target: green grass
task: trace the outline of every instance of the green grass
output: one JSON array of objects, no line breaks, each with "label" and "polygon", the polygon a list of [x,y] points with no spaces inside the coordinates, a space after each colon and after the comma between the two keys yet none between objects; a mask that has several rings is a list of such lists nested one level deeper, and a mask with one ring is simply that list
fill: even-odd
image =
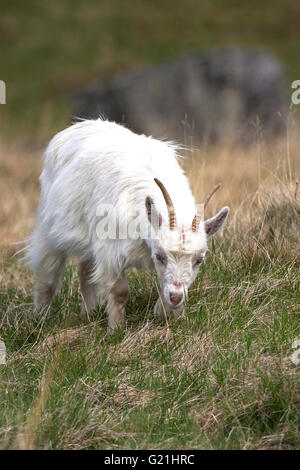
[{"label": "green grass", "polygon": [[0,440],[2,448],[77,449],[167,449],[198,448],[209,449],[300,448],[300,392],[299,369],[290,359],[293,341],[300,337],[299,313],[300,299],[300,264],[298,240],[300,225],[300,208],[290,194],[277,192],[274,196],[265,196],[240,224],[233,224],[212,244],[210,253],[191,291],[186,318],[179,320],[153,320],[152,311],[156,298],[154,276],[150,274],[129,275],[131,293],[127,308],[127,329],[107,336],[104,309],[100,308],[94,321],[79,321],[80,299],[76,270],[73,264],[67,267],[61,292],[56,298],[49,317],[38,322],[30,322],[32,274],[7,255],[3,258],[4,287],[0,291],[0,318],[1,336],[7,346],[7,364],[0,366]]},{"label": "green grass", "polygon": [[30,141],[49,136],[69,123],[71,114],[70,101],[73,93],[95,79],[108,80],[118,73],[162,62],[193,50],[217,46],[265,47],[277,54],[287,70],[288,83],[300,78],[299,31],[299,6],[296,0],[200,0],[110,0],[79,0],[52,2],[29,0],[25,3],[19,0],[12,2],[0,1],[0,54],[1,58],[0,77],[7,85],[7,104],[1,107],[0,122],[2,133],[25,136]]}]

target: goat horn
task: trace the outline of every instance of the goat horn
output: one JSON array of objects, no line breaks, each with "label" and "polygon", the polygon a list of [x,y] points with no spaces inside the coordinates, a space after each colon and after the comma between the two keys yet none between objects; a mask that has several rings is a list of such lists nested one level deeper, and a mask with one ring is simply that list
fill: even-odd
[{"label": "goat horn", "polygon": [[[208,203],[215,192],[221,187],[221,183],[220,183],[216,185],[215,185],[205,197],[203,202],[202,205],[203,209],[205,209]],[[199,218],[198,210],[197,212],[193,219],[192,224],[192,232],[196,232],[198,229],[200,216]]]},{"label": "goat horn", "polygon": [[167,206],[169,210],[169,220],[170,230],[174,230],[176,226],[176,218],[174,206],[170,196],[168,192],[162,182],[156,178],[154,178],[155,183],[158,185],[164,197]]},{"label": "goat horn", "polygon": [[192,232],[196,232],[198,230],[199,222],[199,218],[198,213],[196,213],[193,219],[192,224]]},{"label": "goat horn", "polygon": [[206,196],[203,202],[204,206],[205,209],[207,205],[214,193],[221,187],[221,183],[218,183],[218,184],[214,186]]},{"label": "goat horn", "polygon": [[193,219],[192,224],[192,232],[196,232],[198,229],[200,221],[201,220],[204,218],[204,203],[200,204],[200,207],[198,207],[197,211]]}]

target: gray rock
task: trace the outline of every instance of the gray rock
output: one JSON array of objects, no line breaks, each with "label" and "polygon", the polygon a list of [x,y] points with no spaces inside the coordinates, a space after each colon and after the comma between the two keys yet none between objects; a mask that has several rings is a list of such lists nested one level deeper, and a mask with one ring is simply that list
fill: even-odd
[{"label": "gray rock", "polygon": [[281,65],[273,55],[263,50],[221,49],[214,49],[207,52],[199,52],[159,66],[118,76],[110,82],[105,84],[96,83],[74,96],[74,116],[84,118],[97,118],[100,114],[111,120],[124,124],[134,131],[160,138],[172,139],[188,144],[198,144],[205,140],[209,142],[218,142],[223,139],[229,139],[238,144],[248,144],[261,134],[266,138],[280,135],[285,131],[287,115],[287,101],[285,83]]}]

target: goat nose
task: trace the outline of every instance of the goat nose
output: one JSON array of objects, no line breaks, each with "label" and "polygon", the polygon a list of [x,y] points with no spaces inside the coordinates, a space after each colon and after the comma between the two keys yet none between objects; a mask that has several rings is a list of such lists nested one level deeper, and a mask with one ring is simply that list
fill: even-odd
[{"label": "goat nose", "polygon": [[183,298],[183,294],[177,293],[172,293],[171,291],[170,295],[170,299],[171,303],[175,306],[179,304],[182,300]]},{"label": "goat nose", "polygon": [[181,288],[183,284],[181,283],[183,282],[178,281],[174,281],[173,284],[173,286],[177,288]]}]

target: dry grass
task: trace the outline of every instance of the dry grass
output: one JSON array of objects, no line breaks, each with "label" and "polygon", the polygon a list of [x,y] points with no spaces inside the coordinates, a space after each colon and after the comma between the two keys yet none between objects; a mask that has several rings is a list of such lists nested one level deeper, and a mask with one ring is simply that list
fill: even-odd
[{"label": "dry grass", "polygon": [[38,179],[42,166],[41,152],[24,150],[21,145],[6,145],[2,142],[0,145],[0,179],[1,195],[0,218],[0,249],[4,246],[7,248],[13,243],[17,242],[27,237],[34,223],[34,219],[39,197],[39,184]]},{"label": "dry grass", "polygon": [[[198,201],[201,201],[208,190],[218,182],[223,183],[223,187],[219,190],[209,204],[209,213],[213,213],[224,204],[228,204],[233,211],[233,217],[238,209],[238,216],[249,216],[253,205],[261,195],[261,190],[265,191],[274,190],[274,185],[283,184],[286,189],[287,185],[294,196],[296,188],[296,183],[300,176],[300,158],[298,158],[298,146],[296,138],[290,146],[289,159],[287,155],[287,145],[285,140],[266,146],[263,142],[247,149],[237,148],[233,149],[226,144],[212,148],[202,149],[191,156],[187,155],[184,166],[191,183],[192,189]],[[300,190],[297,198],[300,200]]]},{"label": "dry grass", "polygon": [[[197,201],[201,201],[208,190],[218,182],[222,182],[224,187],[216,193],[210,204],[208,215],[214,212],[224,204],[230,205],[232,212],[231,220],[237,212],[239,217],[249,215],[249,206],[256,201],[255,196],[262,187],[268,190],[275,184],[284,180],[284,185],[288,180],[291,194],[295,193],[297,180],[300,176],[300,159],[297,154],[298,142],[294,139],[289,152],[289,162],[287,158],[287,145],[285,140],[267,147],[262,142],[248,149],[232,149],[227,145],[222,145],[211,148],[204,148],[191,154],[187,154],[183,164],[189,178]],[[35,213],[39,198],[39,185],[38,178],[42,168],[43,150],[31,150],[25,149],[19,144],[10,145],[0,141],[0,179],[1,195],[0,218],[0,247],[17,251],[10,245],[26,238],[34,225]],[[297,197],[300,199],[300,189]]]}]

